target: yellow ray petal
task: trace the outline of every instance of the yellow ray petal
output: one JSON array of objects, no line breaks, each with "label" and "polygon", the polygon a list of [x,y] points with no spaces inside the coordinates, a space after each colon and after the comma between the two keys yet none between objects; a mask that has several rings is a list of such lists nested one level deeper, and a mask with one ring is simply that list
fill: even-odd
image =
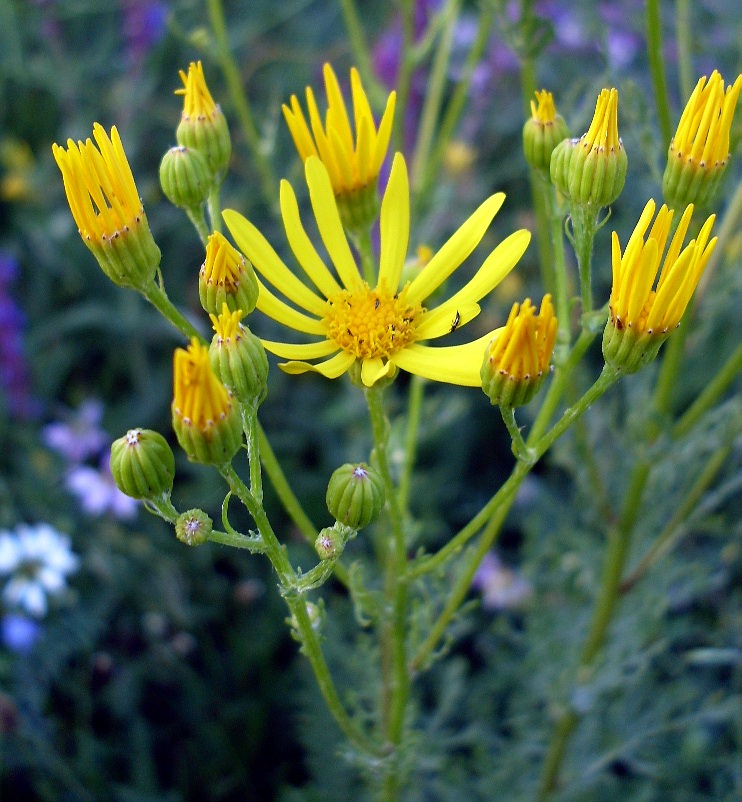
[{"label": "yellow ray petal", "polygon": [[454,301],[449,300],[432,310],[422,314],[416,327],[416,338],[420,340],[433,339],[447,334],[460,327],[465,325],[477,316],[481,310],[479,305],[475,303],[460,305]]},{"label": "yellow ray petal", "polygon": [[331,127],[338,131],[346,151],[353,152],[354,144],[347,110],[337,78],[330,64],[326,62],[323,70],[328,106],[327,124],[328,134]]},{"label": "yellow ray petal", "polygon": [[469,282],[448,300],[461,307],[477,302],[493,290],[508,274],[518,262],[528,246],[531,236],[529,231],[522,229],[511,234],[495,248]]},{"label": "yellow ray petal", "polygon": [[384,362],[380,357],[363,359],[361,367],[361,378],[364,386],[369,387],[373,386],[378,380],[388,375],[393,369],[393,365],[390,361]]},{"label": "yellow ray petal", "polygon": [[261,342],[266,350],[282,359],[298,360],[315,359],[328,356],[338,350],[338,345],[329,340],[323,340],[315,343],[299,344],[291,344],[261,339]]},{"label": "yellow ray petal", "polygon": [[360,286],[361,278],[343,229],[329,176],[321,161],[315,157],[311,157],[305,161],[306,178],[309,189],[311,202],[321,237],[341,280],[347,289],[352,291]]},{"label": "yellow ray petal", "polygon": [[471,253],[479,243],[505,198],[504,193],[497,193],[486,200],[461,226],[432,258],[410,285],[407,296],[409,303],[421,303],[456,270]]},{"label": "yellow ray petal", "polygon": [[486,348],[490,341],[500,330],[496,330],[487,334],[480,338],[464,345],[433,348],[418,344],[413,344],[393,355],[391,361],[398,367],[406,371],[432,380],[465,386],[481,386],[480,371]]},{"label": "yellow ray petal", "polygon": [[374,144],[372,164],[372,171],[374,175],[378,175],[385,157],[388,148],[392,130],[396,100],[396,92],[392,92],[389,97],[379,126]]},{"label": "yellow ray petal", "polygon": [[381,246],[380,251],[379,286],[383,285],[391,291],[397,290],[408,248],[410,219],[408,175],[405,160],[401,153],[397,153],[394,158],[392,169],[381,206],[380,229]]},{"label": "yellow ray petal", "polygon": [[286,363],[279,363],[279,367],[287,373],[296,375],[308,372],[315,372],[319,373],[327,378],[333,379],[337,378],[349,369],[355,360],[353,355],[345,351],[341,351],[330,359],[322,363],[315,365],[299,361],[293,361]]},{"label": "yellow ray petal", "polygon": [[253,265],[267,280],[290,300],[306,310],[321,317],[325,314],[325,300],[316,295],[290,271],[264,236],[252,223],[236,211],[229,209],[223,212],[223,217],[238,246],[244,255],[251,261]]},{"label": "yellow ray petal", "polygon": [[297,260],[308,276],[322,293],[328,298],[340,292],[341,288],[326,266],[314,247],[302,224],[295,194],[292,187],[286,180],[281,181],[280,198],[281,213],[288,242]]},{"label": "yellow ray petal", "polygon": [[309,334],[326,335],[325,327],[322,321],[307,316],[289,306],[272,294],[258,278],[259,292],[257,308],[266,315],[288,327]]}]

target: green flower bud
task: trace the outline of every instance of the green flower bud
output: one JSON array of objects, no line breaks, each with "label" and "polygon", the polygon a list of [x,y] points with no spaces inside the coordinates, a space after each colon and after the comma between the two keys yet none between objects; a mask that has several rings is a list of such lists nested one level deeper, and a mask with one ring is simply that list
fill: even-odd
[{"label": "green flower bud", "polygon": [[342,554],[345,544],[345,537],[335,526],[323,528],[319,533],[315,541],[315,548],[321,560],[333,559],[338,557]]},{"label": "green flower bud", "polygon": [[225,302],[220,316],[210,315],[215,333],[209,348],[209,355],[212,368],[216,375],[241,403],[254,403],[259,404],[264,400],[267,390],[268,360],[261,341],[240,323],[242,310],[230,312]]},{"label": "green flower bud", "polygon": [[207,541],[212,531],[213,525],[212,519],[204,512],[199,509],[193,509],[188,511],[181,513],[176,520],[175,525],[176,536],[182,542],[190,546],[196,546],[201,545]]},{"label": "green flower bud", "polygon": [[243,315],[248,315],[253,311],[257,303],[259,288],[253,268],[249,261],[219,232],[214,232],[209,236],[206,248],[205,260],[199,272],[199,295],[202,306],[208,314],[220,315],[225,302],[231,312],[242,310]]},{"label": "green flower bud", "polygon": [[169,495],[172,488],[175,471],[174,457],[171,448],[163,436],[155,431],[143,429],[130,429],[126,435],[116,440],[111,446],[110,465],[112,475],[117,486],[124,494],[136,499],[155,500]]},{"label": "green flower bud", "polygon": [[366,526],[377,517],[385,503],[385,495],[383,483],[377,471],[364,463],[359,464],[345,464],[334,472],[329,482],[326,497],[327,508],[338,522],[354,529],[360,529]]},{"label": "green flower bud", "polygon": [[159,170],[160,183],[165,195],[175,206],[185,209],[199,208],[207,199],[212,185],[213,178],[205,159],[197,150],[183,146],[170,148],[163,158]]},{"label": "green flower bud", "polygon": [[221,181],[228,166],[231,154],[231,141],[227,122],[219,106],[214,101],[206,84],[201,61],[190,64],[187,76],[183,71],[179,72],[185,88],[175,92],[184,95],[184,106],[180,123],[176,131],[177,144],[199,151],[204,157],[215,181]]},{"label": "green flower bud", "polygon": [[530,166],[537,170],[548,173],[553,150],[563,140],[569,137],[569,130],[563,118],[556,111],[551,93],[545,90],[535,92],[538,104],[531,101],[532,117],[526,121],[523,130],[523,139],[524,153],[526,160]]},{"label": "green flower bud", "polygon": [[601,208],[614,202],[620,194],[625,183],[628,161],[622,142],[618,135],[617,117],[618,95],[615,89],[608,90],[604,89],[599,96],[590,130],[579,139],[565,139],[557,145],[552,154],[550,165],[550,174],[552,182],[573,204]]}]

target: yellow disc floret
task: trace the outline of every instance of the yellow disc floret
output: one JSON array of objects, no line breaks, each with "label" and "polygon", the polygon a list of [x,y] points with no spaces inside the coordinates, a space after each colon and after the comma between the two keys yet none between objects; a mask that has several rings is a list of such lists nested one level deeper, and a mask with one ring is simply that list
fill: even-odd
[{"label": "yellow disc floret", "polygon": [[324,319],[329,337],[343,350],[353,354],[357,359],[386,358],[416,341],[416,321],[424,308],[418,304],[411,304],[406,301],[407,288],[396,294],[389,291],[383,286],[372,290],[366,283],[354,291],[343,290],[328,300],[326,314]]}]

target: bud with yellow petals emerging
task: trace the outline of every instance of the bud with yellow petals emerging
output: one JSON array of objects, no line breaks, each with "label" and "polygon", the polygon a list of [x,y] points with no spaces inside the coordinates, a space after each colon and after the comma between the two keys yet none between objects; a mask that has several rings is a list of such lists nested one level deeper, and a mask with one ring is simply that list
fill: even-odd
[{"label": "bud with yellow petals emerging", "polygon": [[205,260],[199,272],[199,295],[202,306],[207,313],[217,315],[221,313],[223,305],[226,303],[230,311],[242,310],[245,315],[251,313],[256,306],[259,289],[257,281],[252,265],[220,232],[214,232],[209,237],[207,242]]},{"label": "bud with yellow petals emerging", "polygon": [[[615,230],[612,235],[612,258],[613,284],[610,299],[610,316],[604,331],[603,352],[607,365],[625,373],[634,373],[654,360],[662,344],[679,324],[697,284],[715,247],[717,238],[709,239],[715,216],[709,216],[697,237],[683,249],[683,244],[694,208],[691,204],[685,210],[663,260],[674,213],[663,204],[645,240],[645,235],[654,215],[655,202],[651,199],[646,205],[623,254]],[[654,290],[653,285],[659,271],[659,279]]]},{"label": "bud with yellow petals emerging", "polygon": [[262,342],[241,323],[242,310],[230,312],[225,302],[220,316],[210,315],[215,334],[209,347],[210,362],[215,374],[234,395],[239,402],[245,404],[259,404],[264,400],[267,390],[268,361]]},{"label": "bud with yellow petals emerging", "polygon": [[538,315],[529,298],[521,305],[514,303],[505,326],[497,331],[487,347],[481,370],[482,388],[493,405],[510,408],[527,404],[537,392],[548,370],[556,339],[557,323],[550,295],[544,296]]},{"label": "bud with yellow petals emerging", "polygon": [[683,112],[675,135],[670,144],[667,163],[663,178],[663,195],[670,208],[681,208],[690,203],[700,207],[708,205],[711,201],[728,162],[730,147],[730,131],[735,110],[742,88],[742,74],[725,91],[723,77],[715,70],[706,83],[706,76],[700,78]]},{"label": "bud with yellow petals emerging", "polygon": [[550,164],[551,181],[574,205],[599,209],[613,203],[618,197],[624,186],[627,169],[627,156],[618,133],[617,111],[618,107],[618,93],[615,88],[602,90],[598,98],[593,119],[588,131],[580,139],[564,139],[553,151]]},{"label": "bud with yellow petals emerging", "polygon": [[174,395],[172,405],[172,420],[177,439],[191,461],[207,464],[224,465],[230,461],[242,445],[242,427],[239,412],[230,392],[218,379],[211,368],[208,349],[193,338],[187,349],[177,348],[174,355]]},{"label": "bud with yellow petals emerging", "polygon": [[101,125],[95,123],[92,131],[96,144],[89,138],[84,142],[68,140],[66,150],[55,143],[52,148],[54,157],[62,173],[67,198],[81,237],[96,258],[102,270],[117,285],[145,291],[153,286],[154,277],[160,261],[161,253],[152,236],[133,176],[116,127],[112,127],[110,138]]},{"label": "bud with yellow petals emerging", "polygon": [[214,101],[206,83],[202,63],[199,61],[190,63],[187,75],[182,69],[179,73],[184,86],[174,92],[184,96],[184,104],[180,123],[176,131],[176,139],[178,144],[197,150],[204,156],[215,182],[221,181],[227,169],[231,154],[231,141],[227,122],[218,104]]},{"label": "bud with yellow petals emerging", "polygon": [[377,130],[366,93],[363,88],[358,71],[353,67],[350,74],[355,136],[337,78],[330,64],[326,63],[323,70],[328,106],[324,124],[312,89],[307,86],[306,99],[309,116],[308,124],[296,95],[291,97],[290,106],[283,105],[284,116],[301,159],[305,162],[311,156],[318,156],[327,169],[343,223],[351,232],[365,231],[378,214],[377,182],[379,173],[387,152],[392,129],[396,96],[395,91],[390,94]]},{"label": "bud with yellow petals emerging", "polygon": [[525,158],[529,165],[536,170],[548,173],[552,154],[558,144],[569,137],[569,130],[565,121],[557,112],[554,103],[552,93],[545,90],[535,92],[537,103],[531,100],[530,104],[532,115],[526,122],[523,129],[523,142]]}]

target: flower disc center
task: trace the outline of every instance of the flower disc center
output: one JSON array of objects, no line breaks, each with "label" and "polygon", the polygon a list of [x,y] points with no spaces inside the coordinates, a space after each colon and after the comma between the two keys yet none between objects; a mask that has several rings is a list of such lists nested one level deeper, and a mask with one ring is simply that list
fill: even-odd
[{"label": "flower disc center", "polygon": [[365,282],[360,288],[352,292],[345,289],[328,300],[327,311],[324,318],[329,338],[336,342],[339,347],[360,359],[388,357],[415,341],[416,320],[424,309],[418,304],[409,304],[406,300],[406,286],[401,292],[394,294],[381,287],[371,290]]}]

